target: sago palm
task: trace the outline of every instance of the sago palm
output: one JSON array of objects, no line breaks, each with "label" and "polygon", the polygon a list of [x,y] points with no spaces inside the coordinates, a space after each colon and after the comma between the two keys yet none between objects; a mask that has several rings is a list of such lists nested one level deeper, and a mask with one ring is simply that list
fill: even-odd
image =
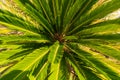
[{"label": "sago palm", "polygon": [[101,20],[106,16],[114,11],[118,10],[120,7],[120,0],[107,0],[103,3],[97,7],[98,0],[13,0],[17,10],[11,11],[10,9],[0,8],[0,24],[9,28],[13,30],[16,30],[22,34],[18,34],[0,35],[0,44],[1,49],[0,56],[0,63],[1,71],[0,80],[120,80],[120,69],[118,64],[120,59],[120,49],[115,45],[119,45],[120,39],[120,20],[119,18],[112,20]]}]

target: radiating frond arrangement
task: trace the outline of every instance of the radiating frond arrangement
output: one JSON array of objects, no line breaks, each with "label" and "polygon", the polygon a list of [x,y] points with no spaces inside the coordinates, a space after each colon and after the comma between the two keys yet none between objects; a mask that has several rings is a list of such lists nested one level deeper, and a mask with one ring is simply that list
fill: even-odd
[{"label": "radiating frond arrangement", "polygon": [[100,20],[109,14],[119,9],[120,7],[120,0],[108,0],[104,1],[98,6],[94,6],[98,4],[99,0],[11,0],[13,4],[10,4],[16,8],[11,7],[4,3],[3,5],[7,8],[0,8],[0,24],[10,29],[20,31],[21,34],[0,35],[0,80],[120,80],[120,70],[119,66],[120,62],[120,49],[115,46],[120,44],[120,18],[109,20],[98,21]]}]

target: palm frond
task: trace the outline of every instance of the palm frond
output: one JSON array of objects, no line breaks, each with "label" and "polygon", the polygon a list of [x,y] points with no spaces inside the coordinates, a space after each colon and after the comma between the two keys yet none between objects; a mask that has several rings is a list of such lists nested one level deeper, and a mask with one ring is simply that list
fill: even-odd
[{"label": "palm frond", "polygon": [[[79,48],[76,47],[76,50],[74,45],[73,48],[71,45],[71,49],[69,46],[70,49],[80,57],[80,59],[84,59],[85,62],[89,64],[88,65],[94,68],[101,74],[103,74],[106,79],[119,79],[119,74],[118,74],[114,71],[107,65],[100,61],[96,59],[89,53],[84,51]],[[80,53],[81,53],[81,54],[80,55]],[[106,70],[106,68],[107,68],[107,69]],[[108,73],[110,74],[107,74]],[[114,75],[114,76],[113,77],[113,75]],[[115,76],[116,76],[116,77],[115,78]]]},{"label": "palm frond", "polygon": [[9,36],[5,35],[7,36],[0,36],[0,40],[4,43],[2,44],[5,44],[5,42],[20,42],[18,41],[24,42],[28,42],[26,41],[33,42],[44,43],[49,42],[49,38],[48,40],[44,35],[7,35]]},{"label": "palm frond", "polygon": [[[119,46],[120,38],[120,18],[115,19],[108,19],[104,20],[106,16],[119,9],[120,1],[118,0],[103,0],[100,2],[102,0],[13,0],[5,0],[5,2],[1,2],[1,6],[3,6],[6,8],[0,8],[0,24],[10,30],[11,32],[7,33],[1,32],[0,35],[0,80],[7,80],[11,79],[12,80],[119,80],[120,78],[120,64],[119,66],[120,60],[120,49],[115,45]],[[12,30],[16,32],[15,34],[11,34]],[[20,34],[16,33],[20,31]]]},{"label": "palm frond", "polygon": [[48,58],[48,61],[51,62],[51,74],[49,78],[47,79],[50,80],[59,80],[60,69],[62,57],[63,55],[63,45],[60,45],[58,41],[56,42],[55,43],[51,48]]},{"label": "palm frond", "polygon": [[[23,79],[22,75],[23,77],[23,75],[27,75],[28,72],[33,65],[41,59],[48,53],[49,49],[47,48],[45,48],[41,49],[43,48],[39,49],[36,50],[32,53],[26,56],[27,57],[13,67],[8,71],[6,72],[8,73],[4,74],[2,79],[1,80],[3,79],[4,80],[10,79],[11,76],[13,79]],[[42,55],[40,55],[41,52]],[[17,72],[17,73],[14,72],[18,71]],[[6,76],[8,77],[3,77]],[[29,60],[29,64],[28,62]],[[12,77],[11,75],[12,73]]]},{"label": "palm frond", "polygon": [[[74,26],[76,26],[76,28],[75,28],[68,33],[71,34],[75,32],[76,33],[79,29],[81,27],[85,25],[91,24],[90,23],[94,20],[99,19],[104,17],[108,14],[120,8],[119,7],[120,4],[118,0],[114,0],[110,1],[106,3],[103,4],[95,9],[89,13],[81,17],[80,20],[77,21]],[[114,7],[113,5],[114,3]],[[94,17],[93,18],[93,16],[94,16]]]}]

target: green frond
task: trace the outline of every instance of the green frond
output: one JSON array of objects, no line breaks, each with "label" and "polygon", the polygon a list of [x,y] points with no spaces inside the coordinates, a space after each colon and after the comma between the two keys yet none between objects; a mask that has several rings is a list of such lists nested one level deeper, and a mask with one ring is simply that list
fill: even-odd
[{"label": "green frond", "polygon": [[63,54],[63,45],[61,44],[57,41],[58,42],[54,42],[56,43],[52,45],[54,46],[51,46],[50,52],[48,57],[48,61],[52,63],[56,63],[59,62],[60,58],[62,58]]},{"label": "green frond", "polygon": [[[73,3],[72,8],[71,6],[68,12],[64,21],[65,23],[64,22],[65,26],[63,27],[65,27],[64,31],[67,32],[65,31],[69,31],[73,29],[73,27],[72,27],[76,21],[78,21],[81,16],[85,13],[87,13],[92,7],[94,3],[95,5],[95,3],[99,1],[97,0],[93,0],[95,1],[89,0],[83,0],[85,1],[81,0],[76,0],[74,4]],[[69,22],[68,23],[68,21],[69,21]],[[69,24],[69,25],[68,26],[68,24]],[[70,29],[69,30],[69,28],[70,28]]]},{"label": "green frond", "polygon": [[[6,2],[0,2],[0,27],[11,30],[7,31],[1,31],[4,29],[0,29],[0,80],[58,80],[120,80],[120,50],[119,46],[120,42],[120,18],[114,19],[106,19],[105,21],[106,16],[119,9],[120,1],[118,0],[1,0]],[[12,31],[15,32],[13,35]]]},{"label": "green frond", "polygon": [[102,35],[107,34],[115,34],[119,33],[120,29],[120,25],[118,24],[109,24],[101,26],[97,25],[99,26],[94,26],[91,28],[85,29],[76,34],[77,35],[81,35],[82,36],[90,34],[94,35],[97,34],[102,34],[100,35],[104,34]]},{"label": "green frond", "polygon": [[94,40],[101,40],[101,42],[104,41],[102,42],[114,43],[118,43],[120,40],[119,35],[120,37],[120,34],[118,33],[114,33],[110,34],[96,34],[85,38],[84,39],[88,38],[86,39],[91,40],[89,39]]},{"label": "green frond", "polygon": [[[64,20],[64,27],[65,27],[63,32],[65,32],[69,29],[70,25],[71,22],[74,17],[80,9],[83,4],[85,1],[80,0],[76,0],[72,5],[71,7],[70,5],[70,8],[66,15],[66,18]],[[69,25],[68,26],[68,24],[69,24]]]},{"label": "green frond", "polygon": [[12,29],[16,29],[24,31],[27,31],[33,33],[38,33],[36,34],[40,33],[39,28],[36,27],[29,22],[23,19],[22,18],[15,15],[7,11],[4,11],[4,13],[1,9],[0,18],[0,24],[4,25]]},{"label": "green frond", "polygon": [[[88,25],[95,20],[98,19],[105,17],[106,15],[120,8],[119,4],[120,6],[120,4],[119,0],[112,0],[110,1],[109,1],[105,3],[100,6],[99,6],[95,9],[89,13],[88,13],[84,15],[76,22],[75,23],[74,27],[75,25],[76,27],[74,29],[69,32],[69,34],[80,32],[78,31],[80,27],[82,27],[86,25]],[[113,5],[114,3],[114,7]]]},{"label": "green frond", "polygon": [[[45,79],[50,75],[46,74],[49,72],[47,72],[49,65],[49,63],[48,62],[44,62],[44,63],[39,64],[43,66],[40,68],[39,65],[37,69],[40,71],[36,74],[36,75],[34,79],[34,80]],[[37,71],[37,70],[36,69],[36,71]],[[41,75],[41,73],[42,73],[42,74]]]},{"label": "green frond", "polygon": [[[31,1],[25,1],[24,3],[24,0],[15,0],[16,3],[20,6],[21,6],[21,7],[29,16],[37,21],[42,27],[43,28],[49,32],[51,36],[52,35],[53,37],[53,29],[51,25],[46,19],[41,12],[38,11]],[[41,7],[41,4],[40,5]]]},{"label": "green frond", "polygon": [[[73,67],[74,71],[71,71],[71,74],[75,74],[75,73],[79,75],[77,75],[78,79],[86,80],[86,77],[85,77],[84,73],[81,68],[79,67],[79,65],[76,60],[74,59],[73,55],[71,55],[71,54],[67,55],[67,57],[70,64]],[[72,69],[72,68],[71,68]],[[75,71],[75,72],[74,72]]]},{"label": "green frond", "polygon": [[58,63],[54,64],[56,63],[51,64],[51,68],[50,73],[51,73],[49,77],[48,76],[48,80],[59,80],[60,68],[61,65],[59,61]]},{"label": "green frond", "polygon": [[72,44],[74,45],[71,45],[71,47],[69,47],[72,51],[73,52],[78,56],[79,56],[80,59],[84,59],[82,60],[86,62],[84,63],[88,63],[86,64],[92,67],[98,71],[98,73],[103,75],[105,77],[102,77],[109,80],[110,79],[119,79],[120,77],[120,75],[114,71],[107,65],[103,62],[95,58],[89,53],[85,51],[81,50],[79,46],[78,45],[78,48],[76,44]]},{"label": "green frond", "polygon": [[60,72],[61,62],[63,54],[63,45],[62,45],[57,41],[56,43],[55,41],[55,45],[54,43],[50,50],[49,57],[48,55],[48,60],[51,64],[51,68],[50,73],[51,73],[48,79],[49,80],[60,80],[59,77]]},{"label": "green frond", "polygon": [[[15,50],[7,50],[0,53],[0,56],[3,56],[1,57],[0,58],[0,65],[4,64],[8,64],[6,63],[13,61],[9,59],[13,57],[12,56],[16,54],[17,53],[19,53],[23,51],[23,49],[17,49]],[[22,53],[22,55],[23,55],[23,54]],[[18,59],[18,56],[17,57]],[[15,60],[15,59],[14,58],[14,60]]]},{"label": "green frond", "polygon": [[[86,33],[84,31],[92,33],[103,32],[115,32],[119,31],[120,27],[119,26],[120,19],[118,18],[119,19],[109,20],[100,22],[91,24],[89,25],[85,25],[87,26],[82,27],[78,30],[81,30],[77,33],[75,34],[79,34]],[[106,30],[106,28],[107,28],[107,29]]]},{"label": "green frond", "polygon": [[70,75],[69,74],[69,70],[66,59],[64,58],[63,57],[61,61],[60,65],[61,64],[60,69],[59,73],[60,71],[59,76],[59,80],[68,80]]},{"label": "green frond", "polygon": [[[87,80],[101,80],[101,77],[97,74],[96,73],[96,72],[90,69],[88,68],[90,67],[83,66],[81,67],[83,71],[86,76]],[[99,76],[99,77],[98,78],[98,76]]]},{"label": "green frond", "polygon": [[[49,49],[47,48],[41,48],[34,51],[35,52],[28,54],[30,55],[25,56],[27,57],[25,58],[13,67],[11,68],[9,68],[11,69],[7,71],[6,74],[3,75],[1,79],[2,80],[6,80],[12,78],[14,80],[19,79],[17,80],[21,79],[24,79],[25,78],[26,80],[27,74],[33,65],[41,59],[48,53]],[[23,78],[23,74],[25,77]]]},{"label": "green frond", "polygon": [[119,60],[120,60],[120,50],[114,48],[110,46],[103,45],[97,44],[90,44],[89,46],[90,48],[95,50],[99,52],[100,54],[104,55],[109,58],[113,58]]},{"label": "green frond", "polygon": [[44,43],[49,42],[49,39],[45,38],[47,37],[43,35],[7,35],[9,36],[5,35],[7,36],[0,36],[0,39],[3,43],[4,45],[7,41],[7,43],[10,42],[19,42],[19,41],[24,43],[25,42],[33,42]]}]

